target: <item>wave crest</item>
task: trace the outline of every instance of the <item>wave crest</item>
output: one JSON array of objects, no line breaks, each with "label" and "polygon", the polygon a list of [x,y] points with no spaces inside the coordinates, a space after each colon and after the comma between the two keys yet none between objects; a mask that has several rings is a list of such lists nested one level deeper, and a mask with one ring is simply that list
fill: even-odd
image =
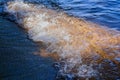
[{"label": "wave crest", "polygon": [[[106,27],[99,26],[99,25],[76,18],[72,17],[69,16],[64,13],[58,12],[56,12],[53,10],[48,9],[43,6],[26,3],[22,1],[15,1],[13,2],[9,2],[6,8],[6,11],[11,14],[14,15],[17,21],[16,22],[20,25],[27,30],[30,39],[31,39],[36,42],[41,42],[46,46],[43,52],[40,53],[40,54],[53,57],[54,58],[58,60],[58,62],[57,66],[59,70],[60,75],[64,76],[65,75],[69,76],[71,74],[75,76],[89,78],[93,76],[95,77],[99,75],[98,67],[102,60],[107,59],[112,61],[116,64],[120,63],[114,59],[120,56],[120,32],[115,30],[110,29]],[[98,66],[95,68],[96,64]]]}]

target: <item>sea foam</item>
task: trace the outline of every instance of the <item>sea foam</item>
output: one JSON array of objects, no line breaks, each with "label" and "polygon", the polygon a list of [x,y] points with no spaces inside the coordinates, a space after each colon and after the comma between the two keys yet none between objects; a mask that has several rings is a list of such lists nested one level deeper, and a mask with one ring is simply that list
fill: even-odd
[{"label": "sea foam", "polygon": [[59,70],[58,73],[63,76],[66,75],[69,77],[69,75],[72,76],[84,77],[86,78],[95,77],[99,75],[99,72],[95,66],[100,64],[102,60],[106,59],[110,60],[114,63],[116,64],[120,63],[114,59],[120,57],[120,32],[106,27],[100,26],[99,25],[76,18],[70,16],[66,14],[61,12],[57,12],[53,10],[45,8],[44,6],[26,3],[22,1],[11,1],[13,2],[8,2],[8,4],[6,7],[6,12],[15,16],[16,20],[17,23],[26,30],[29,36],[29,38],[36,42],[45,44],[45,48],[39,53],[43,56],[49,56],[54,58],[57,59],[58,63],[56,66],[57,66]]}]

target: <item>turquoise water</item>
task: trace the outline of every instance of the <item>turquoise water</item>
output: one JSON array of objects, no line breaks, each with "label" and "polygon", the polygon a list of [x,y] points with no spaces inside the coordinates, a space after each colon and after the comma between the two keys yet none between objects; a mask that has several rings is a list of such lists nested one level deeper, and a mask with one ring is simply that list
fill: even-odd
[{"label": "turquoise water", "polygon": [[[45,58],[34,55],[32,53],[36,52],[38,49],[38,45],[30,40],[27,35],[25,31],[24,31],[20,28],[13,22],[8,21],[3,13],[3,6],[8,0],[1,0],[0,13],[2,17],[0,17],[0,78],[3,80],[55,80],[56,72],[52,65],[53,65],[54,61],[50,58]],[[43,4],[49,8],[60,10],[65,12],[70,15],[73,16],[85,19],[86,20],[112,28],[120,30],[120,1],[118,0],[86,0],[88,1],[82,0],[24,0],[35,4]],[[91,80],[120,80],[120,69],[119,69],[114,65],[112,63],[106,62],[108,63],[107,65],[104,61],[102,66],[104,68],[102,72],[102,73],[105,72],[100,79],[91,78]],[[71,80],[72,79],[66,78],[67,80]]]}]

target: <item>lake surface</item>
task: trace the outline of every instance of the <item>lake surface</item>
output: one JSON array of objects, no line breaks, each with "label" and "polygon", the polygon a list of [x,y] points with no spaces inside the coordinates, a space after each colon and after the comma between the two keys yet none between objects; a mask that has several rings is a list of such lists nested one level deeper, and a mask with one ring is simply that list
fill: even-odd
[{"label": "lake surface", "polygon": [[[1,14],[0,21],[0,78],[3,80],[55,80],[56,72],[56,71],[53,67],[54,60],[50,58],[45,58],[35,55],[33,55],[33,53],[38,51],[38,45],[28,38],[28,37],[25,31],[17,26],[18,25],[13,22],[9,22],[11,21],[7,20],[3,13],[3,6],[8,0],[1,0],[0,13]],[[48,7],[53,9],[58,10],[58,9],[65,12],[71,16],[79,17],[92,22],[115,29],[120,30],[120,1],[118,0],[25,0],[26,2],[30,2],[36,4],[42,4]],[[107,65],[103,67],[109,69],[109,70],[104,71],[109,73],[104,74],[102,79],[104,80],[120,80],[120,69],[119,69],[114,65],[109,65],[105,64]],[[97,79],[91,78],[91,80],[101,80],[101,79]],[[66,78],[68,80],[72,80],[67,78]]]},{"label": "lake surface", "polygon": [[70,15],[85,19],[99,24],[110,27],[111,28],[115,28],[120,29],[120,16],[119,18],[120,14],[120,1],[118,0],[24,0],[26,1],[34,3],[40,3],[45,5],[49,7],[49,8],[60,9],[61,9]]},{"label": "lake surface", "polygon": [[37,45],[30,40],[29,41],[28,37],[22,29],[20,28],[14,23],[7,20],[2,17],[0,17],[0,79],[3,80],[49,80],[54,80],[55,76],[55,72],[56,73],[53,67],[52,68],[53,62],[53,60],[49,58],[43,58],[39,56],[33,55],[33,52],[37,51]]}]

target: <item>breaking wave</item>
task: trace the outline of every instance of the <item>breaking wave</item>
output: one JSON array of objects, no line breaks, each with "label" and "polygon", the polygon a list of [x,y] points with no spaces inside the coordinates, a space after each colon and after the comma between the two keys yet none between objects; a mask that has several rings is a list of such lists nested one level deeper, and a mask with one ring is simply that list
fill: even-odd
[{"label": "breaking wave", "polygon": [[119,64],[118,60],[116,59],[120,57],[120,32],[106,27],[100,26],[99,25],[76,18],[68,16],[68,15],[62,12],[58,12],[50,9],[47,9],[45,6],[41,5],[27,3],[19,0],[20,1],[16,1],[8,2],[8,3],[5,9],[6,12],[14,16],[16,20],[16,24],[17,23],[26,30],[29,36],[29,38],[38,43],[42,43],[43,47],[38,54],[45,57],[51,57],[55,59],[56,59],[57,63],[56,62],[54,66],[58,71],[57,79],[65,77],[72,79],[75,78],[85,78],[89,79],[95,77],[95,78],[99,78],[104,74],[104,70],[102,73],[101,71],[103,62],[107,62],[106,61],[110,63],[118,66]]}]

